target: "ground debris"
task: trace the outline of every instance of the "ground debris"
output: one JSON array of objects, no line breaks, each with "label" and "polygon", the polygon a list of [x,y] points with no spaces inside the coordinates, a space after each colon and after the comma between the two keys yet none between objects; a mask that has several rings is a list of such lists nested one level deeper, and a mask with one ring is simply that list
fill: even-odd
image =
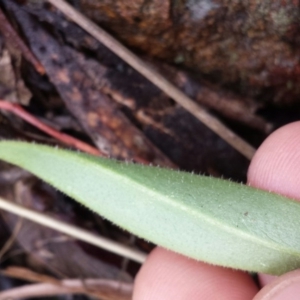
[{"label": "ground debris", "polygon": [[[278,0],[266,1],[200,0],[124,1],[120,0],[110,1],[79,0],[81,10],[111,32],[126,44],[146,54],[190,69],[205,75],[219,83],[250,96],[257,96],[258,101],[267,100],[285,104],[297,100],[300,94],[299,83],[299,38],[298,34],[300,25],[299,18],[299,1],[290,0],[284,1]],[[268,98],[263,96],[268,90]]]}]

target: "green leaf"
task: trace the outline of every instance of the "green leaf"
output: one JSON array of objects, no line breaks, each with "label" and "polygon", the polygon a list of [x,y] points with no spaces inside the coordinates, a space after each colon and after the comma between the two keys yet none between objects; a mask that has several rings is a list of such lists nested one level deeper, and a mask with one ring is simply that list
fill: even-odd
[{"label": "green leaf", "polygon": [[155,167],[151,167],[94,157],[84,154],[33,144],[5,141],[0,143],[0,158],[28,170],[46,181],[84,205],[125,229],[137,235],[164,247],[193,258],[215,264],[244,270],[261,272],[278,275],[300,267],[300,203],[278,195],[228,181]]}]

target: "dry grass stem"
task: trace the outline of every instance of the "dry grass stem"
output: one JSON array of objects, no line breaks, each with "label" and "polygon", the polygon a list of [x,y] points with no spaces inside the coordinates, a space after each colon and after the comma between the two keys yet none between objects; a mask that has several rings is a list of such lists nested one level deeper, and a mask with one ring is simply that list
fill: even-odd
[{"label": "dry grass stem", "polygon": [[106,156],[95,148],[69,135],[62,133],[40,121],[35,117],[23,109],[20,105],[13,103],[0,99],[0,109],[6,110],[11,112],[18,116],[35,127],[51,136],[60,141],[71,147],[74,147],[79,150],[93,155],[100,156]]},{"label": "dry grass stem", "polygon": [[84,280],[84,282],[80,279],[67,279],[65,280],[61,280],[59,284],[46,283],[42,283],[32,284],[27,285],[0,292],[0,299],[15,299],[36,298],[54,296],[65,294],[85,294],[93,297],[97,299],[106,300],[130,300],[132,291],[132,284],[122,283],[110,280],[100,279],[88,279]]},{"label": "dry grass stem", "polygon": [[12,246],[16,240],[19,233],[22,227],[23,219],[21,218],[19,218],[10,237],[9,238],[5,243],[3,247],[1,248],[0,253],[0,261],[1,261],[4,255]]},{"label": "dry grass stem", "polygon": [[28,219],[41,225],[46,226],[57,231],[73,237],[77,239],[91,244],[127,258],[131,259],[137,262],[142,263],[146,260],[146,255],[140,251],[131,248],[97,235],[91,233],[86,230],[81,229],[77,227],[52,218],[41,213],[37,212],[0,198],[0,208],[24,218]]}]

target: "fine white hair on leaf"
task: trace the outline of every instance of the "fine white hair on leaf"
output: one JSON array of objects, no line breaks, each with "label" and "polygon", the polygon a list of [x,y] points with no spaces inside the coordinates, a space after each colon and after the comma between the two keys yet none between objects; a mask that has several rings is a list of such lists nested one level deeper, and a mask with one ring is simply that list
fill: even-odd
[{"label": "fine white hair on leaf", "polygon": [[[61,149],[54,149],[48,146],[30,144],[24,142],[0,141],[0,159],[25,169],[38,176],[70,197],[124,229],[156,244],[195,259],[218,265],[232,268],[278,275],[300,268],[300,203],[276,194],[256,189],[229,181],[156,167],[144,166],[107,159]],[[9,202],[0,202],[0,208],[9,208]],[[138,254],[134,259],[142,262],[146,256]],[[126,256],[133,259],[132,252]]]}]

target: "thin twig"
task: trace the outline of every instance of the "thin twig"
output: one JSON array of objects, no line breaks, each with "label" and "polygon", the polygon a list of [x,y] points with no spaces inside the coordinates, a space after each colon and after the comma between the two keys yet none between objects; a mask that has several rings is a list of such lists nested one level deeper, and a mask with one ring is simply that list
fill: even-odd
[{"label": "thin twig", "polygon": [[[4,299],[4,297],[12,297],[18,294],[18,297],[25,297],[24,292],[27,297],[32,296],[43,296],[47,289],[47,295],[52,292],[52,295],[56,295],[60,292],[69,294],[74,293],[82,293],[102,299],[131,299],[132,289],[132,283],[126,283],[114,280],[100,279],[71,279],[59,280],[51,276],[35,272],[26,268],[18,267],[9,267],[6,269],[0,271],[3,275],[15,278],[32,282],[42,283],[42,285],[28,285],[20,289],[18,288],[14,288],[0,293],[0,299]],[[38,292],[33,288],[38,288],[39,292]],[[46,290],[42,288],[43,286]]]},{"label": "thin twig", "polygon": [[142,60],[110,35],[82,14],[77,11],[63,0],[47,0],[52,4],[62,11],[67,17],[80,26],[100,42],[125,61],[163,91],[208,127],[222,138],[229,144],[250,160],[255,153],[255,149],[245,141],[233,132],[217,119],[211,115],[204,109],[198,105],[190,98],[159,73],[150,67]]},{"label": "thin twig", "polygon": [[78,239],[119,255],[126,257],[135,261],[139,263],[143,263],[146,258],[146,254],[142,253],[142,252],[123,245],[105,238],[91,233],[86,230],[81,229],[77,227],[63,222],[50,217],[38,212],[34,211],[11,202],[9,202],[0,197],[0,208],[12,213],[30,220],[37,223]]},{"label": "thin twig", "polygon": [[[99,279],[88,279],[84,282],[89,284],[88,286],[92,291],[87,290],[83,285],[81,280],[77,279],[66,279],[61,281],[61,285],[57,285],[49,283],[42,283],[32,284],[14,288],[0,292],[1,299],[12,299],[39,298],[47,296],[55,296],[63,294],[85,294],[104,300],[127,300],[131,299],[132,284],[124,283],[120,284],[111,280]],[[103,291],[100,289],[103,288]]]},{"label": "thin twig", "polygon": [[18,220],[16,224],[12,233],[9,238],[5,243],[3,247],[1,248],[0,253],[0,261],[1,261],[3,256],[12,246],[15,242],[20,231],[22,227],[23,220],[22,218],[18,218]]},{"label": "thin twig", "polygon": [[8,42],[9,42],[20,50],[22,54],[25,58],[28,61],[33,65],[37,72],[38,72],[43,75],[45,74],[45,70],[43,66],[34,55],[15,30],[9,22],[0,7],[0,31]]},{"label": "thin twig", "polygon": [[23,267],[15,266],[10,266],[5,269],[1,269],[0,272],[1,274],[6,276],[11,277],[22,280],[25,280],[29,282],[49,283],[56,284],[60,284],[60,280],[52,276],[39,273],[37,273],[29,269]]},{"label": "thin twig", "polygon": [[95,148],[77,139],[66,134],[62,133],[43,123],[33,116],[24,110],[20,105],[8,102],[0,99],[0,109],[6,110],[11,112],[17,115],[32,125],[44,132],[69,146],[74,147],[77,149],[90,154],[100,156],[106,156]]}]

